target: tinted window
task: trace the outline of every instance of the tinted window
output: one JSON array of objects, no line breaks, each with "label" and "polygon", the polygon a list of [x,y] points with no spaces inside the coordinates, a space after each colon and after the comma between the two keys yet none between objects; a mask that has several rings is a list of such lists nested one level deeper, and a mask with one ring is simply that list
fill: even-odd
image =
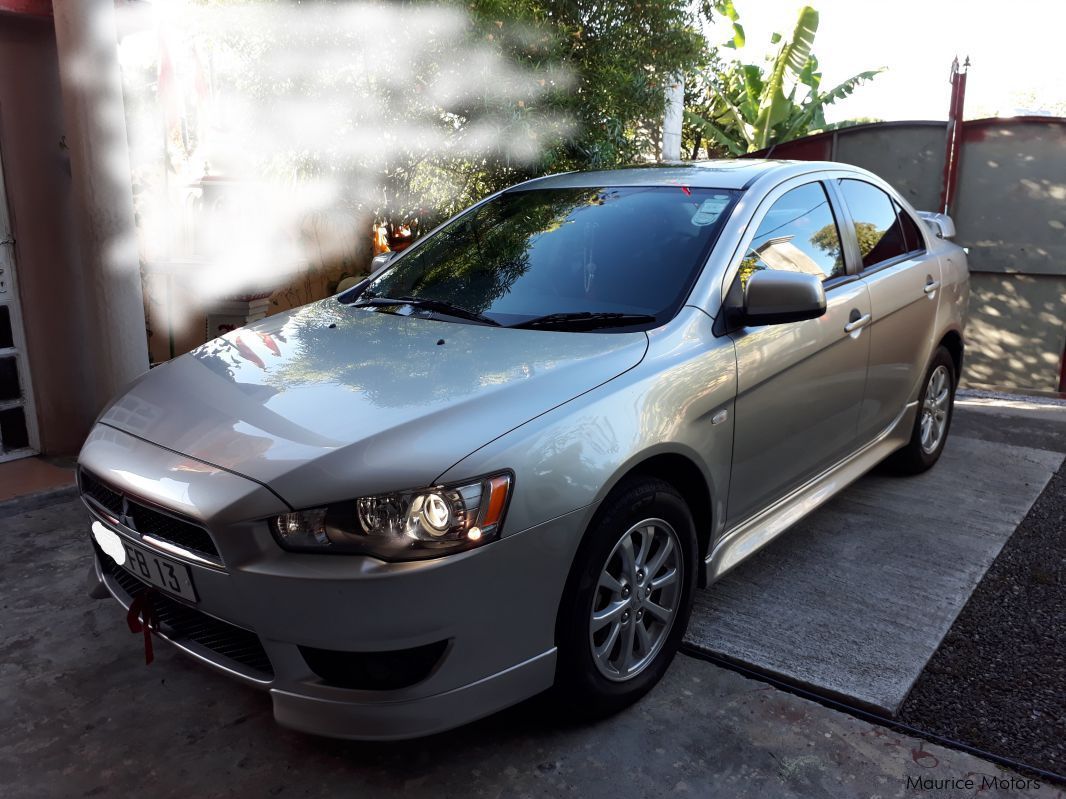
[{"label": "tinted window", "polygon": [[753,272],[765,269],[801,272],[816,275],[825,279],[842,275],[845,271],[838,229],[824,189],[820,183],[811,183],[789,191],[774,203],[759,226],[739,273],[743,285]]},{"label": "tinted window", "polygon": [[591,311],[649,314],[664,322],[680,307],[728,215],[737,192],[674,186],[523,190],[506,193],[462,215],[404,256],[368,286],[362,297],[412,297],[444,301],[490,317],[503,324],[515,324],[547,314]]},{"label": "tinted window", "polygon": [[840,179],[839,184],[855,225],[855,231],[862,257],[863,268],[868,268],[904,254],[910,249],[906,244],[897,217],[894,203],[884,191],[866,182],[852,179]]},{"label": "tinted window", "polygon": [[925,249],[924,240],[914,219],[897,203],[893,203],[902,229],[905,244],[909,252],[921,251]]}]

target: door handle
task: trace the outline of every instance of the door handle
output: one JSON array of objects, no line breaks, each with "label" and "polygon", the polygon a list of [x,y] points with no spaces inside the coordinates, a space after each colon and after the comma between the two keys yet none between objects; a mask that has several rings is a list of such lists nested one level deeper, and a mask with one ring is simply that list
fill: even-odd
[{"label": "door handle", "polygon": [[844,327],[845,333],[851,333],[860,330],[870,322],[871,318],[871,314],[865,314],[852,319]]},{"label": "door handle", "polygon": [[940,285],[940,281],[935,281],[930,279],[926,284],[924,288],[924,293],[928,295],[933,293],[938,289]]}]

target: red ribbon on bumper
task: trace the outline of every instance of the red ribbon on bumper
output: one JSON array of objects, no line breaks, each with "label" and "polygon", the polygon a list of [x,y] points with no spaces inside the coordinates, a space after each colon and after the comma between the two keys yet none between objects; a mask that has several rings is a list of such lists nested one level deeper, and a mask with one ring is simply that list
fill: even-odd
[{"label": "red ribbon on bumper", "polygon": [[152,601],[154,593],[153,589],[146,589],[134,597],[127,614],[127,623],[131,633],[143,633],[146,665],[150,665],[154,658],[153,647],[151,633],[153,629],[158,629],[159,624],[157,615]]}]

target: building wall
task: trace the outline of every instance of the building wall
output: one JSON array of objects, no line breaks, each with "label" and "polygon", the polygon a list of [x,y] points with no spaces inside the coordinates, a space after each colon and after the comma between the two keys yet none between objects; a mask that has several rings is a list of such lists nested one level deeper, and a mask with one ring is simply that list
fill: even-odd
[{"label": "building wall", "polygon": [[64,136],[56,46],[51,20],[0,14],[0,155],[3,159],[8,204],[15,240],[15,256],[27,346],[27,357],[32,375],[42,449],[47,455],[76,453],[92,420],[91,402],[84,401],[90,365],[85,346],[85,292],[74,239],[69,162],[64,149]]},{"label": "building wall", "polygon": [[[1009,387],[1061,392],[1062,363],[1066,346],[1066,118],[1013,118],[968,121],[964,123],[958,185],[952,213],[957,229],[956,242],[968,248],[973,290],[967,339],[965,384],[984,387]],[[864,125],[809,137],[774,147],[773,157],[834,160],[864,167],[890,181],[917,209],[937,211],[942,193],[946,127],[943,122],[897,122]]]}]

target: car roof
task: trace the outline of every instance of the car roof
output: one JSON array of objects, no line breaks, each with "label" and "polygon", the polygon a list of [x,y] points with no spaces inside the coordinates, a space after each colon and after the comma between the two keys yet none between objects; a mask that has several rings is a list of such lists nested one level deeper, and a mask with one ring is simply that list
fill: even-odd
[{"label": "car roof", "polygon": [[510,191],[549,188],[590,188],[612,186],[664,186],[679,185],[696,188],[745,189],[758,179],[777,173],[782,180],[795,174],[831,169],[853,169],[847,165],[831,162],[760,159],[728,159],[644,164],[608,170],[574,172],[551,175],[518,184]]}]

